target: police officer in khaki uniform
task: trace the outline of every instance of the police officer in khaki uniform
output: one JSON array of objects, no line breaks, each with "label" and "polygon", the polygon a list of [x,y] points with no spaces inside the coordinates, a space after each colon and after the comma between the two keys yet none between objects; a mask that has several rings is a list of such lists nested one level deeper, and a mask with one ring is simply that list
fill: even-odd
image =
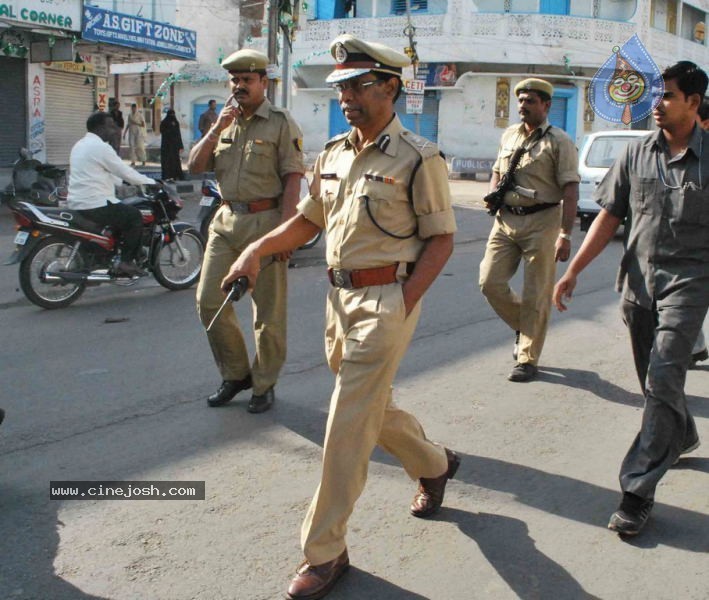
[{"label": "police officer in khaki uniform", "polygon": [[[214,169],[223,201],[211,225],[201,276],[197,291],[197,311],[205,327],[211,322],[224,299],[219,285],[230,265],[248,245],[295,214],[304,167],[302,152],[302,135],[298,126],[285,110],[273,106],[264,96],[268,82],[266,75],[267,57],[259,52],[245,49],[233,53],[221,63],[229,73],[232,92],[216,122],[190,153],[189,167],[192,174]],[[288,252],[266,258],[262,275],[252,293],[254,312],[255,358],[251,365],[245,343],[232,305],[222,311],[208,332],[208,340],[223,381],[217,392],[207,399],[209,406],[220,406],[230,401],[239,391],[253,387],[253,394],[247,410],[257,413],[268,410],[274,402],[274,387],[286,355],[286,281]]]},{"label": "police officer in khaki uniform", "polygon": [[[521,124],[509,127],[503,134],[497,159],[493,167],[490,189],[494,190],[508,169],[512,155],[521,145],[525,151],[514,173],[515,189],[505,193],[504,204],[497,213],[480,267],[479,283],[482,291],[494,310],[516,333],[513,356],[517,362],[508,377],[509,381],[524,382],[535,378],[547,330],[555,272],[555,261],[568,261],[578,198],[578,154],[573,142],[563,130],[549,125],[547,118],[553,93],[553,85],[541,79],[531,78],[519,82],[513,89],[518,101]],[[521,297],[508,284],[519,266],[520,260],[524,260],[524,281]]]},{"label": "police officer in khaki uniform", "polygon": [[391,385],[415,329],[421,308],[420,299],[439,273],[452,252],[455,222],[450,200],[446,164],[435,145],[403,128],[393,109],[400,91],[402,67],[410,64],[408,57],[380,44],[366,42],[345,34],[333,41],[330,50],[338,65],[326,80],[338,91],[340,107],[353,130],[330,140],[316,162],[310,194],[298,205],[299,215],[247,248],[225,278],[224,287],[243,273],[254,283],[263,257],[299,246],[321,228],[326,228],[328,275],[331,283],[326,310],[326,354],[336,378],[325,435],[322,478],[303,525],[301,538],[305,559],[288,589],[288,599],[316,599],[325,596],[349,565],[345,540],[346,522],[365,484],[369,457],[377,444],[398,458],[411,478],[419,480],[419,487],[409,511],[416,517],[429,517],[441,507],[446,483],[455,474],[460,460],[454,452],[428,441],[416,418],[393,403]]}]

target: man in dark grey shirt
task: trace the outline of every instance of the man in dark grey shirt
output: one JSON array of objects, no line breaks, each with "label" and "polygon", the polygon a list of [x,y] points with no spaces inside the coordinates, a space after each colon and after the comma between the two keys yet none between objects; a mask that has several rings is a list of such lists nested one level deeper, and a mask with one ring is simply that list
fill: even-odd
[{"label": "man in dark grey shirt", "polygon": [[642,425],[621,466],[620,481],[623,497],[620,507],[611,517],[608,528],[626,535],[636,535],[648,520],[659,480],[680,456],[697,448],[699,441],[694,421],[687,408],[684,386],[693,346],[702,325],[709,303],[709,134],[696,125],[696,115],[707,87],[707,75],[692,62],[682,61],[664,71],[665,92],[653,115],[660,130],[633,143],[612,167],[597,189],[595,197],[602,208],[566,273],[555,286],[553,300],[559,310],[566,310],[563,300],[571,297],[579,273],[602,251],[622,221],[626,219],[626,241],[618,281],[622,288],[622,311],[631,339],[636,369],[645,397]]}]

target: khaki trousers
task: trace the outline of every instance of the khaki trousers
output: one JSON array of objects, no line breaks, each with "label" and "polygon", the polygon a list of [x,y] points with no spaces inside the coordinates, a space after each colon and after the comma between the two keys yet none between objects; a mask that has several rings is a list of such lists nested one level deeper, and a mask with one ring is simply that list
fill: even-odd
[{"label": "khaki trousers", "polygon": [[447,470],[447,459],[443,448],[427,440],[420,424],[412,415],[398,408],[392,400],[392,383],[415,329],[420,313],[420,302],[406,319],[401,284],[391,284],[352,290],[332,288],[328,296],[325,339],[328,364],[337,376],[331,400],[325,437],[321,480],[302,527],[301,541],[306,559],[315,566],[336,558],[345,548],[346,523],[366,482],[369,459],[374,448],[377,444],[399,459],[411,479],[438,477]]},{"label": "khaki trousers", "polygon": [[[554,207],[528,215],[520,216],[512,214],[502,209],[496,218],[488,240],[484,257],[480,265],[479,283],[481,290],[496,313],[515,331],[520,331],[518,362],[537,365],[545,340],[551,307],[551,299],[555,277],[555,244],[561,226],[561,207]],[[521,297],[511,289],[509,282],[524,259],[524,275]]]},{"label": "khaki trousers", "polygon": [[[265,261],[252,294],[254,313],[255,358],[251,366],[241,329],[232,304],[224,309],[207,336],[217,366],[224,380],[241,380],[251,374],[254,394],[262,394],[275,384],[286,357],[286,324],[287,262],[274,262],[269,256]],[[247,215],[235,214],[226,205],[218,211],[211,225],[196,297],[198,314],[204,326],[208,325],[224,300],[220,285],[229,268],[246,246],[277,226],[280,221],[280,211],[272,210]]]},{"label": "khaki trousers", "polygon": [[128,141],[129,141],[130,157],[131,162],[146,162],[145,136],[140,127],[133,126],[129,126]]}]

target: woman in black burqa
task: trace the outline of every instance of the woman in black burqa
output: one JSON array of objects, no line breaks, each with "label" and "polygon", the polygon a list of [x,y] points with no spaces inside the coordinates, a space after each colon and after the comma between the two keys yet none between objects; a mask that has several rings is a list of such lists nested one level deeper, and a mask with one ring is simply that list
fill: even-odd
[{"label": "woman in black burqa", "polygon": [[175,115],[175,111],[170,109],[160,124],[161,142],[161,166],[163,179],[184,179],[182,168],[180,155],[184,147],[181,136],[180,127]]}]

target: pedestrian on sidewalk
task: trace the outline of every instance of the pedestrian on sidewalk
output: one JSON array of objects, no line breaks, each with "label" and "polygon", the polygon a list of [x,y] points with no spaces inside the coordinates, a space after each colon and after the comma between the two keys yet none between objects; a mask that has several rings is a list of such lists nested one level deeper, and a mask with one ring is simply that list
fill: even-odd
[{"label": "pedestrian on sidewalk", "polygon": [[298,206],[298,214],[270,234],[249,245],[230,270],[223,287],[245,273],[255,285],[262,260],[273,254],[295,249],[325,227],[327,234],[328,276],[331,284],[326,307],[326,355],[335,378],[324,443],[321,480],[302,527],[301,540],[305,559],[287,590],[289,600],[324,598],[349,566],[345,536],[348,518],[365,485],[369,459],[377,444],[398,458],[411,478],[420,482],[410,510],[413,517],[431,517],[441,506],[447,481],[454,476],[460,461],[455,453],[428,440],[415,417],[398,407],[392,400],[392,383],[415,330],[421,309],[421,297],[441,271],[452,251],[456,224],[450,201],[446,164],[435,144],[404,129],[393,108],[402,88],[402,68],[411,64],[407,57],[391,48],[346,34],[333,40],[330,49],[337,64],[327,80],[339,94],[339,104],[352,130],[328,141],[316,162],[310,193]]},{"label": "pedestrian on sidewalk", "polygon": [[595,199],[602,207],[577,254],[554,289],[553,300],[559,311],[566,310],[565,300],[571,298],[579,274],[603,250],[622,222],[626,223],[625,249],[618,281],[622,286],[622,313],[630,335],[636,370],[645,399],[641,428],[624,459],[620,471],[620,484],[623,494],[619,508],[610,518],[609,529],[628,535],[638,534],[649,518],[658,482],[680,456],[699,447],[699,440],[694,420],[688,410],[684,387],[693,346],[709,307],[709,192],[709,135],[696,122],[697,112],[707,88],[708,79],[705,72],[690,61],[681,61],[663,71],[665,93],[653,113],[658,131],[631,143],[610,169],[596,190]]},{"label": "pedestrian on sidewalk", "polygon": [[201,137],[204,137],[218,120],[218,114],[216,110],[216,100],[210,99],[208,103],[208,109],[200,115],[198,123],[198,128],[201,134]]},{"label": "pedestrian on sidewalk", "polygon": [[127,126],[124,132],[124,138],[127,133],[130,152],[130,156],[131,166],[135,166],[136,161],[140,161],[144,167],[146,163],[146,156],[145,143],[147,134],[145,120],[143,116],[142,111],[138,111],[137,105],[133,103],[127,119]]},{"label": "pedestrian on sidewalk", "polygon": [[[231,54],[221,64],[229,72],[231,94],[212,129],[191,149],[189,167],[192,174],[214,169],[223,201],[211,224],[197,294],[197,311],[205,328],[212,321],[224,299],[219,286],[230,266],[247,246],[295,214],[300,192],[300,181],[304,171],[301,130],[286,110],[272,105],[266,98],[268,56],[253,50],[244,49]],[[286,356],[287,263],[290,253],[280,253],[264,267],[263,274],[253,291],[255,356],[251,365],[242,331],[233,308],[229,305],[212,324],[206,336],[223,381],[217,391],[206,399],[213,408],[227,404],[239,391],[254,388],[247,410],[255,414],[267,411],[275,401],[275,386]]]},{"label": "pedestrian on sidewalk", "polygon": [[169,109],[160,124],[161,142],[161,162],[162,178],[166,179],[181,180],[185,178],[182,168],[181,159],[181,155],[184,148],[181,135],[179,122],[176,120],[175,110]]},{"label": "pedestrian on sidewalk", "polygon": [[[502,179],[513,178],[515,185],[504,193],[504,202],[497,212],[480,267],[479,280],[481,291],[495,311],[516,334],[513,355],[516,363],[508,377],[511,382],[526,382],[535,378],[547,331],[557,261],[565,261],[569,258],[578,197],[578,154],[574,143],[562,129],[549,125],[548,118],[554,87],[545,80],[532,78],[521,81],[514,87],[522,124],[511,126],[503,133],[497,159],[493,166],[490,190],[494,192]],[[517,270],[522,259],[524,263],[524,280],[520,296],[510,288],[509,282]],[[521,157],[516,167],[512,158],[515,153]]]}]

